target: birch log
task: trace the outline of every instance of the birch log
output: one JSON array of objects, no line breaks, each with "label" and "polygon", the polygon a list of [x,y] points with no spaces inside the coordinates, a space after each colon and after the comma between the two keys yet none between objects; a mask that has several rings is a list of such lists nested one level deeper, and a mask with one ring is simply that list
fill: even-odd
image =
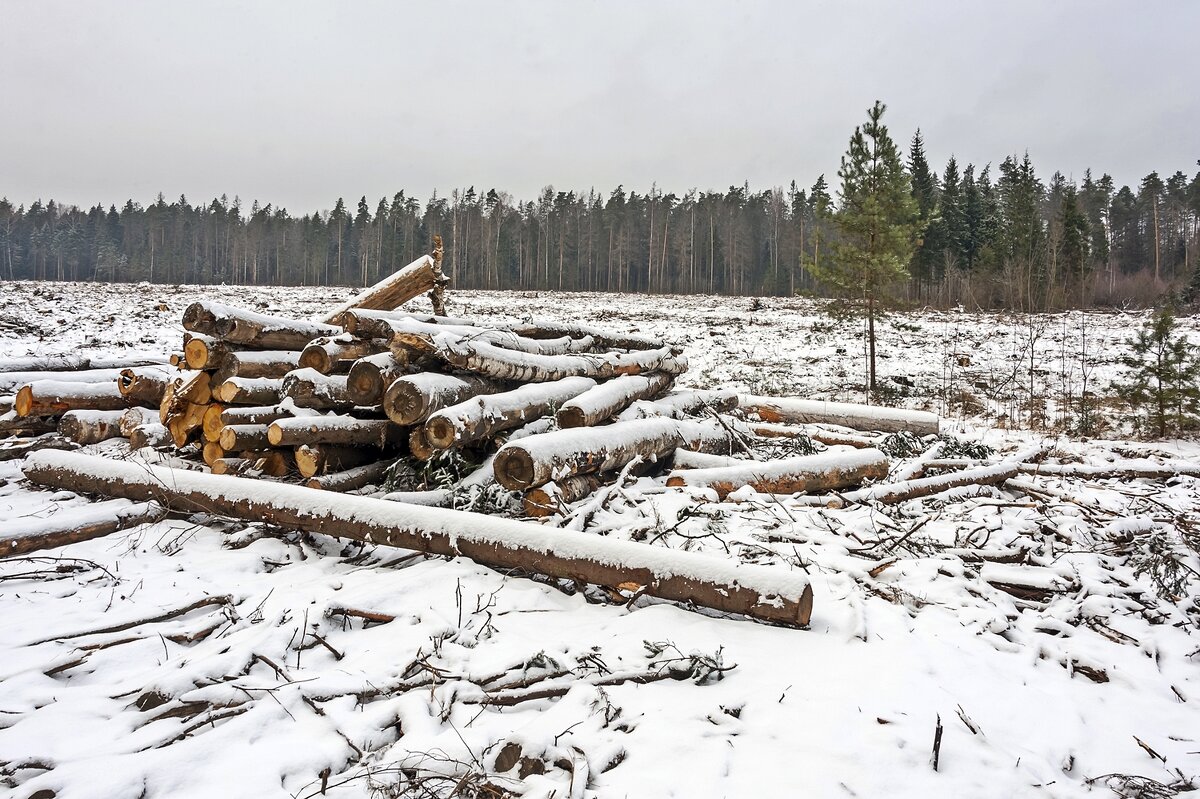
[{"label": "birch log", "polygon": [[170,508],[192,513],[196,510],[446,556],[465,556],[487,566],[507,570],[516,569],[609,586],[636,584],[648,595],[783,624],[807,626],[812,612],[812,589],[806,576],[798,571],[737,563],[733,560],[661,548],[491,516],[361,497],[315,492],[303,487],[130,464],[85,455],[42,451],[31,454],[24,463],[25,475],[36,484],[142,500],[157,499]]},{"label": "birch log", "polygon": [[602,427],[562,430],[528,437],[504,445],[497,453],[494,464],[496,480],[511,491],[539,487],[550,481],[574,475],[618,470],[637,458],[649,461],[663,457],[679,447],[705,451],[730,447],[729,431],[719,424],[661,419],[644,419],[616,423]]},{"label": "birch log", "polygon": [[614,417],[637,400],[652,399],[670,388],[674,378],[661,372],[647,375],[624,375],[598,385],[563,404],[555,415],[559,426],[564,429],[597,425]]},{"label": "birch log", "polygon": [[439,449],[458,447],[488,439],[501,432],[515,428],[552,412],[556,408],[595,387],[597,383],[590,378],[575,377],[551,382],[530,384],[505,392],[477,396],[431,414],[425,424],[425,434],[429,444]]},{"label": "birch log", "polygon": [[637,374],[660,371],[674,376],[687,370],[687,360],[666,348],[625,353],[549,355],[514,351],[483,342],[476,342],[463,337],[441,334],[433,339],[438,357],[460,369],[493,378],[521,382],[545,382],[576,376],[606,379],[626,374]]}]

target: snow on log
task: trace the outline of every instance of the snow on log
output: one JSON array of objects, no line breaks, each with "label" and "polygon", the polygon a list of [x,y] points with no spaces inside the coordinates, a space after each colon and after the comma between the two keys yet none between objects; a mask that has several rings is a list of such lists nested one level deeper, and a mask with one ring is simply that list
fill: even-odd
[{"label": "snow on log", "polygon": [[439,449],[458,447],[490,438],[496,434],[514,428],[550,413],[556,408],[595,387],[596,381],[585,377],[572,377],[557,381],[528,384],[506,392],[476,396],[431,414],[425,424],[425,436],[429,444]]},{"label": "snow on log", "polygon": [[1021,473],[1034,475],[1072,477],[1146,479],[1165,479],[1178,476],[1200,477],[1200,464],[1178,462],[1159,463],[1151,460],[1132,459],[1097,465],[1075,464],[1044,464],[1022,463],[1018,468]]},{"label": "snow on log", "polygon": [[172,436],[166,427],[156,421],[152,421],[132,429],[128,436],[131,449],[135,450],[147,447],[156,448],[165,446],[173,443]]},{"label": "snow on log", "polygon": [[305,368],[289,372],[283,379],[281,389],[283,395],[291,399],[296,406],[303,408],[344,411],[353,408],[354,404],[348,397],[347,376],[325,375],[312,368]]},{"label": "snow on log", "polygon": [[740,467],[752,464],[756,462],[730,456],[705,453],[680,448],[675,451],[672,458],[672,469],[706,469],[726,467]]},{"label": "snow on log", "polygon": [[663,373],[652,373],[645,375],[623,375],[595,386],[561,406],[555,416],[559,425],[563,429],[598,425],[612,418],[636,401],[652,399],[670,388],[674,377]]},{"label": "snow on log", "polygon": [[680,447],[709,450],[728,448],[730,432],[717,423],[682,421],[661,418],[619,422],[601,427],[561,430],[528,437],[505,444],[497,453],[494,464],[497,482],[511,490],[523,490],[574,475],[618,470],[638,458],[649,461],[663,457]]},{"label": "snow on log", "polygon": [[107,383],[116,381],[120,375],[121,369],[98,369],[75,372],[45,371],[29,371],[0,373],[0,395],[14,393],[25,385],[40,381],[48,381],[82,383]]},{"label": "snow on log", "polygon": [[438,337],[444,335],[490,344],[508,350],[550,356],[594,351],[595,341],[589,337],[575,339],[565,336],[553,339],[534,339],[518,335],[509,330],[438,323],[429,323],[409,318],[390,320],[391,338],[392,349],[426,355],[439,353]]},{"label": "snow on log", "polygon": [[831,446],[851,446],[859,449],[877,447],[881,442],[881,438],[857,435],[849,432],[835,431],[816,425],[791,425],[750,421],[745,423],[755,435],[765,438],[795,438],[806,437],[823,444]]},{"label": "snow on log", "polygon": [[121,421],[125,413],[124,410],[99,411],[95,410],[73,410],[66,413],[60,418],[58,430],[61,435],[78,444],[95,444],[110,438],[121,437]]},{"label": "snow on log", "polygon": [[245,378],[233,377],[218,385],[213,391],[213,396],[222,403],[231,404],[263,406],[277,404],[281,398],[282,386],[282,380],[267,378]]},{"label": "snow on log", "polygon": [[116,381],[120,393],[142,405],[156,408],[160,406],[168,386],[176,371],[165,366],[149,366],[145,367],[128,368],[121,370]]},{"label": "snow on log", "polygon": [[706,414],[711,412],[726,413],[736,409],[738,405],[738,396],[736,392],[723,390],[678,389],[654,400],[637,400],[615,417],[619,421],[660,416],[665,416],[677,419]]},{"label": "snow on log", "polygon": [[362,309],[391,310],[414,298],[431,291],[444,279],[433,255],[424,255],[413,262],[361,292],[329,313],[325,318],[326,323],[336,321],[341,314],[352,309]]},{"label": "snow on log", "polygon": [[885,407],[801,399],[742,395],[739,399],[739,405],[746,413],[755,413],[764,422],[777,422],[798,424],[831,424],[862,431],[895,432],[907,431],[920,435],[935,434],[939,433],[939,418],[933,413]]},{"label": "snow on log", "polygon": [[397,359],[389,351],[361,358],[352,364],[347,377],[347,397],[357,405],[366,406],[380,404],[387,388],[392,382],[410,372],[407,363]]},{"label": "snow on log", "polygon": [[308,478],[328,473],[347,470],[378,459],[380,455],[379,451],[363,447],[352,447],[318,444],[298,446],[294,452],[296,466],[301,476]]},{"label": "snow on log", "polygon": [[546,382],[576,376],[606,379],[626,374],[638,374],[658,371],[673,375],[683,374],[687,368],[686,358],[676,355],[668,348],[625,353],[546,355],[514,351],[483,342],[479,342],[463,337],[443,333],[429,339],[435,346],[438,357],[460,369],[494,378],[522,382]]},{"label": "snow on log", "polygon": [[127,368],[167,364],[167,356],[155,353],[140,353],[121,357],[91,356],[80,354],[71,354],[46,356],[0,357],[0,374],[33,372],[37,373],[51,372],[117,371]]},{"label": "snow on log", "polygon": [[547,483],[545,485],[529,489],[524,495],[522,502],[525,515],[532,517],[541,518],[562,512],[565,506],[589,496],[601,486],[601,480],[599,476],[591,474],[580,474]]},{"label": "snow on log", "polygon": [[102,383],[86,383],[49,380],[42,380],[25,385],[17,392],[13,408],[18,416],[56,416],[71,410],[123,410],[139,402],[123,396],[114,381]]},{"label": "snow on log", "polygon": [[289,418],[292,414],[284,407],[277,405],[266,405],[268,406],[230,407],[219,411],[219,421],[221,426],[237,424],[268,424],[282,418]]},{"label": "snow on log", "polygon": [[189,369],[214,369],[229,355],[235,351],[227,342],[209,336],[197,333],[185,333],[184,342],[184,361]]},{"label": "snow on log", "polygon": [[368,485],[381,485],[386,477],[387,471],[393,466],[393,461],[378,461],[349,469],[312,477],[306,481],[305,486],[314,489],[344,492],[360,489]]},{"label": "snow on log", "polygon": [[786,494],[826,491],[860,485],[865,481],[883,479],[888,473],[889,463],[887,458],[879,449],[845,450],[762,462],[748,462],[734,466],[695,469],[672,472],[666,485],[710,488],[722,499],[740,488],[748,486],[761,493]]},{"label": "snow on log", "polygon": [[25,517],[7,522],[0,537],[0,557],[18,556],[41,550],[52,549],[100,537],[161,519],[168,511],[156,502],[131,502],[127,499],[113,499],[84,506],[63,508],[47,518]]},{"label": "snow on log", "polygon": [[812,588],[804,573],[637,543],[484,515],[311,490],[303,487],[121,462],[75,453],[42,451],[31,454],[24,463],[25,476],[39,485],[141,500],[157,500],[174,510],[214,514],[446,556],[462,556],[501,570],[515,569],[608,586],[637,583],[647,595],[783,624],[807,626],[812,610]]},{"label": "snow on log", "polygon": [[893,483],[884,483],[829,498],[828,504],[834,507],[871,501],[883,504],[895,504],[912,499],[931,495],[954,488],[970,485],[993,485],[1003,482],[1017,475],[1019,463],[1009,460],[999,463],[941,475]]},{"label": "snow on log", "polygon": [[354,445],[380,448],[401,442],[403,430],[388,419],[362,419],[341,415],[319,415],[274,420],[268,427],[268,440],[272,446],[299,446],[305,444],[321,444]]},{"label": "snow on log", "polygon": [[424,421],[433,412],[452,406],[478,395],[497,393],[503,389],[502,384],[476,376],[458,376],[427,372],[400,377],[393,381],[385,391],[382,404],[384,412],[395,424],[410,425]]},{"label": "snow on log", "polygon": [[510,325],[506,327],[513,332],[529,338],[554,338],[564,336],[578,339],[583,338],[592,338],[598,349],[656,350],[665,347],[664,341],[655,337],[629,332],[621,332],[574,323],[562,323],[542,318],[534,318],[528,322]]},{"label": "snow on log", "polygon": [[351,367],[351,363],[365,357],[381,353],[386,349],[380,342],[369,339],[358,339],[346,333],[335,337],[317,339],[304,348],[298,360],[298,366],[302,368],[311,368],[325,375],[348,371]]},{"label": "snow on log", "polygon": [[233,452],[257,450],[263,450],[270,447],[269,434],[269,426],[265,424],[239,424],[226,426],[222,429],[218,443],[225,452]]},{"label": "snow on log", "polygon": [[186,330],[257,349],[300,350],[315,338],[337,335],[343,331],[339,328],[329,325],[269,315],[233,307],[210,301],[202,301],[188,305],[183,316],[183,325]]},{"label": "snow on log", "polygon": [[136,428],[149,424],[159,424],[158,413],[151,409],[142,407],[134,407],[123,412],[119,422],[119,429],[122,436],[129,437]]},{"label": "snow on log", "polygon": [[0,415],[0,435],[34,435],[52,431],[57,429],[57,425],[53,419],[35,416],[27,417],[18,416],[15,410],[10,410]]},{"label": "snow on log", "polygon": [[250,378],[282,378],[289,372],[298,368],[302,351],[294,350],[258,350],[233,352],[227,353],[216,365],[216,370],[211,377],[214,385],[219,384],[233,377]]}]

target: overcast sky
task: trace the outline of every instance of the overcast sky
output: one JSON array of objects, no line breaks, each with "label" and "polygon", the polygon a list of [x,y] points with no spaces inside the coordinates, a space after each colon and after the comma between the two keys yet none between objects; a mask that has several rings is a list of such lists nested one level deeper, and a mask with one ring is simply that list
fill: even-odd
[{"label": "overcast sky", "polygon": [[994,162],[1027,149],[1044,177],[1056,169],[1079,179],[1087,166],[1133,184],[1151,170],[1195,172],[1200,152],[1200,93],[1196,85],[1200,1],[1038,2],[573,2],[63,2],[0,0],[0,194],[23,204],[41,196],[75,204],[151,202],[158,191],[199,201],[223,194],[285,205],[295,213],[331,207],[337,196],[375,200],[403,188],[423,199],[435,188],[495,186],[527,199],[548,183],[559,189],[613,188],[720,189],[748,180],[754,190],[834,175],[850,134],[876,98],[886,101],[892,135],[905,144],[919,125],[937,169],[953,151],[961,161]]}]

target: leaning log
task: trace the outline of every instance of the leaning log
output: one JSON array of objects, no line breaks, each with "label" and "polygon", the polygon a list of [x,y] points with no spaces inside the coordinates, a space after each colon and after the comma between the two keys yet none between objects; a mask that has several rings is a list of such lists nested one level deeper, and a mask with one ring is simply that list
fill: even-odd
[{"label": "leaning log", "polygon": [[24,386],[17,392],[14,404],[14,410],[18,416],[56,416],[71,410],[111,410],[124,409],[139,403],[122,395],[114,381],[106,383],[82,383],[46,380],[34,382]]},{"label": "leaning log", "polygon": [[570,475],[619,470],[637,458],[649,461],[664,457],[679,447],[710,451],[729,448],[730,431],[718,424],[664,419],[643,419],[616,423],[601,427],[563,430],[532,436],[508,443],[498,451],[494,464],[497,482],[511,490],[529,489]]},{"label": "leaning log", "polygon": [[733,466],[681,470],[670,473],[666,485],[673,487],[687,486],[712,489],[721,500],[740,488],[748,486],[759,493],[780,494],[808,493],[816,491],[828,491],[857,486],[869,481],[882,479],[887,476],[889,465],[887,457],[879,450],[862,449],[788,458],[764,462],[746,462]]},{"label": "leaning log", "polygon": [[938,434],[939,430],[939,418],[933,413],[885,407],[802,399],[741,395],[738,406],[746,413],[755,413],[763,422],[801,424],[830,424],[862,431],[895,432],[911,432],[920,435]]},{"label": "leaning log", "polygon": [[464,556],[494,568],[532,572],[609,586],[633,584],[650,596],[749,616],[769,622],[807,626],[812,611],[812,588],[802,572],[746,564],[691,552],[665,550],[642,544],[484,515],[339,494],[319,495],[304,487],[254,481],[126,463],[72,453],[40,452],[30,455],[23,466],[27,478],[40,485],[142,500],[156,499],[172,509],[188,512],[200,511],[446,556]]},{"label": "leaning log", "polygon": [[433,255],[424,255],[402,269],[375,284],[336,308],[324,318],[330,323],[346,311],[358,308],[364,309],[391,310],[416,297],[433,290],[443,278]]},{"label": "leaning log", "polygon": [[323,444],[349,446],[363,446],[381,449],[398,443],[403,440],[403,429],[386,419],[362,419],[341,415],[319,415],[275,420],[269,425],[267,434],[270,445],[292,447],[308,444]]},{"label": "leaning log", "polygon": [[124,410],[99,411],[91,410],[73,410],[64,414],[59,421],[59,433],[73,442],[86,445],[98,443],[107,439],[121,437],[121,421],[125,413]]},{"label": "leaning log", "polygon": [[303,368],[311,368],[323,374],[330,374],[349,371],[352,363],[362,358],[381,353],[386,349],[381,342],[369,339],[357,339],[347,333],[334,337],[317,339],[304,348],[298,360],[298,367]]},{"label": "leaning log", "polygon": [[156,502],[131,502],[126,499],[115,499],[74,508],[64,508],[47,518],[26,517],[7,522],[0,537],[0,558],[23,555],[32,552],[56,548],[100,537],[161,519],[168,511]]},{"label": "leaning log", "polygon": [[624,375],[595,386],[563,404],[556,414],[557,423],[563,429],[598,425],[612,418],[636,401],[653,399],[671,387],[674,377],[661,373],[654,373],[646,375]]},{"label": "leaning log", "polygon": [[595,387],[595,380],[583,377],[574,377],[552,382],[528,384],[506,392],[476,396],[430,415],[425,424],[425,434],[429,444],[439,449],[459,447],[490,438],[498,433],[515,428],[552,412],[556,408]]},{"label": "leaning log", "polygon": [[347,397],[358,406],[368,406],[380,404],[387,388],[393,381],[411,372],[405,362],[397,359],[389,351],[361,358],[353,363],[347,377]]},{"label": "leaning log", "polygon": [[385,413],[395,424],[410,425],[424,421],[433,412],[452,406],[478,395],[496,393],[504,389],[501,383],[474,376],[458,376],[427,372],[401,377],[392,382],[384,394],[382,405]]}]

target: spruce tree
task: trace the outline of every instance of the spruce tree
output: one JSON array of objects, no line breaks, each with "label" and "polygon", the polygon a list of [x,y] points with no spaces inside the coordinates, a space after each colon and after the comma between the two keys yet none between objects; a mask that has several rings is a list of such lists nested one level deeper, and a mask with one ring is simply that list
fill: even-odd
[{"label": "spruce tree", "polygon": [[878,100],[868,112],[868,122],[855,129],[838,173],[841,180],[840,203],[834,218],[839,237],[834,246],[834,257],[820,269],[820,277],[850,301],[852,309],[866,316],[868,343],[868,390],[873,395],[876,390],[876,318],[885,309],[890,287],[909,276],[908,268],[920,230],[917,205],[912,195],[910,179],[902,164],[899,152],[882,119],[886,106]]},{"label": "spruce tree", "polygon": [[919,241],[911,261],[910,271],[918,286],[940,280],[942,259],[940,255],[941,245],[939,239],[940,226],[930,224],[937,218],[938,185],[936,177],[930,169],[925,153],[922,135],[918,128],[913,137],[910,146],[908,165],[912,188],[912,194],[917,206],[919,221],[925,234]]},{"label": "spruce tree", "polygon": [[1169,431],[1177,431],[1191,425],[1200,406],[1200,362],[1196,357],[1196,349],[1183,335],[1179,335],[1174,314],[1170,308],[1162,308],[1152,315],[1133,339],[1128,341],[1132,351],[1121,358],[1121,363],[1129,372],[1129,381],[1116,386],[1119,395],[1136,411],[1146,413],[1150,427],[1161,438],[1166,437]]}]

